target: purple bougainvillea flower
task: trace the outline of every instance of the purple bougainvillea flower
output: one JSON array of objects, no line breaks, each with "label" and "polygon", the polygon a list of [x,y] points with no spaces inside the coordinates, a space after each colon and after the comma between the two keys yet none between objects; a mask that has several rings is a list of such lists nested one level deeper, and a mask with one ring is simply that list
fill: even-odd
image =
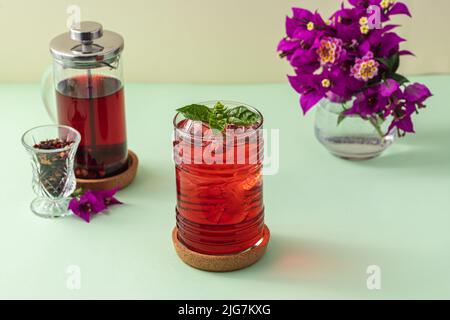
[{"label": "purple bougainvillea flower", "polygon": [[393,4],[389,11],[389,15],[406,15],[410,17],[412,17],[412,16],[406,4],[405,4],[401,2],[397,2]]},{"label": "purple bougainvillea flower", "polygon": [[365,83],[356,79],[352,76],[349,73],[346,69],[337,66],[323,72],[322,76],[326,79],[330,80],[329,92],[327,93],[327,97],[331,95],[332,96],[339,96],[341,97],[340,101],[345,102],[351,99],[355,92],[358,92],[364,87]]},{"label": "purple bougainvillea flower", "polygon": [[[424,103],[432,94],[426,86],[419,84],[406,85],[409,81],[398,73],[401,56],[414,54],[409,51],[399,49],[404,40],[395,31],[398,25],[390,23],[391,17],[397,15],[412,16],[407,5],[400,1],[374,0],[348,0],[350,7],[344,4],[325,22],[319,13],[300,8],[293,8],[293,16],[286,18],[286,37],[279,42],[278,49],[280,56],[287,59],[295,71],[295,75],[288,77],[290,84],[300,95],[300,105],[305,114],[323,99],[327,99],[337,103],[346,103],[353,100],[353,104],[343,115],[358,115],[365,119],[392,119],[391,129],[397,128],[400,134],[414,131],[411,117],[421,108],[425,107]],[[380,13],[379,19],[373,14]],[[374,27],[374,22],[382,24]]]},{"label": "purple bougainvillea flower", "polygon": [[428,88],[424,85],[419,83],[415,83],[406,87],[404,94],[407,102],[410,103],[421,105],[429,98],[433,95],[432,94]]},{"label": "purple bougainvillea flower", "polygon": [[361,37],[360,26],[358,22],[362,15],[362,10],[351,9],[345,8],[340,8],[342,9],[333,14],[330,20],[333,21],[333,26],[335,30],[336,38],[342,39],[345,42],[350,42],[354,39],[357,39]]},{"label": "purple bougainvillea flower", "polygon": [[380,4],[382,0],[349,0],[349,3],[355,7],[359,7],[366,8],[369,6],[374,5],[380,5]]},{"label": "purple bougainvillea flower", "polygon": [[433,95],[428,88],[424,84],[415,83],[406,87],[403,93],[399,89],[393,94],[396,98],[400,97],[400,99],[395,99],[395,104],[391,106],[393,118],[394,118],[390,126],[389,130],[391,130],[395,127],[402,131],[406,133],[415,133],[413,122],[411,117],[419,111],[417,110],[425,107],[424,102]]},{"label": "purple bougainvillea flower", "polygon": [[374,86],[356,95],[356,98],[351,108],[346,111],[344,115],[351,115],[358,114],[363,118],[367,118],[382,111],[389,103],[389,99],[381,94],[381,86]]},{"label": "purple bougainvillea flower", "polygon": [[328,90],[319,85],[319,76],[315,75],[301,75],[289,76],[288,78],[292,86],[297,92],[301,94],[300,99],[300,104],[302,109],[305,114],[323,98],[324,98]]},{"label": "purple bougainvillea flower", "polygon": [[97,198],[100,201],[106,206],[121,204],[123,203],[118,200],[118,199],[114,197],[119,190],[117,189],[111,189],[113,190],[99,191],[94,191],[92,192]]},{"label": "purple bougainvillea flower", "polygon": [[309,74],[313,73],[320,68],[320,63],[317,57],[317,53],[312,49],[297,49],[291,57],[291,65],[295,67],[298,73],[305,74]]},{"label": "purple bougainvillea flower", "polygon": [[[317,12],[315,13],[305,9],[297,8],[293,8],[293,17],[286,17],[286,31],[287,37],[281,40],[278,46],[277,50],[282,53],[282,56],[287,58],[291,63],[295,63],[295,59],[302,55],[297,52],[299,50],[306,54],[308,50],[310,50],[315,41],[327,32],[328,26]],[[308,65],[308,63],[300,63],[301,66],[303,64]]]},{"label": "purple bougainvillea flower", "polygon": [[379,44],[381,49],[379,51],[379,56],[382,57],[389,57],[393,55],[394,54],[399,52],[399,44],[406,41],[406,40],[402,38],[398,35],[397,34],[392,32],[388,32],[383,35]]},{"label": "purple bougainvillea flower", "polygon": [[95,214],[103,211],[106,209],[106,205],[101,201],[91,192],[87,192],[78,199],[74,198],[70,201],[69,205],[69,209],[77,216],[89,223],[90,222],[91,214]]},{"label": "purple bougainvillea flower", "polygon": [[69,205],[69,209],[74,212],[74,214],[89,223],[91,218],[91,215],[103,212],[111,205],[122,204],[115,196],[119,189],[111,189],[113,190],[99,191],[88,191],[79,198],[74,198],[70,201]]},{"label": "purple bougainvillea flower", "polygon": [[412,115],[416,114],[418,110],[425,107],[424,102],[433,95],[428,88],[424,84],[415,83],[406,87],[403,93],[402,98],[405,100],[399,100],[393,108],[393,112],[392,112],[394,119],[390,125],[390,129],[396,127],[401,130],[407,133],[413,133],[415,132],[413,123],[412,119]]},{"label": "purple bougainvillea flower", "polygon": [[395,92],[397,92],[400,87],[399,83],[396,81],[391,79],[387,79],[385,83],[381,84],[380,89],[380,94],[384,97],[388,97],[392,96]]},{"label": "purple bougainvillea flower", "polygon": [[387,3],[387,7],[382,6],[382,0],[349,0],[349,3],[356,8],[367,8],[370,6],[377,6],[381,8],[381,12],[383,21],[387,20],[392,15],[406,15],[411,17],[411,14],[407,6],[403,3],[399,1]]},{"label": "purple bougainvillea flower", "polygon": [[414,125],[412,119],[411,114],[406,114],[406,115],[393,122],[395,126],[396,127],[404,132],[409,133],[415,133]]},{"label": "purple bougainvillea flower", "polygon": [[395,107],[394,105],[393,112],[394,118],[390,125],[388,131],[392,130],[396,127],[397,129],[407,133],[413,133],[415,132],[413,123],[412,119],[412,115],[415,113],[416,109],[414,105],[404,103],[400,101]]}]

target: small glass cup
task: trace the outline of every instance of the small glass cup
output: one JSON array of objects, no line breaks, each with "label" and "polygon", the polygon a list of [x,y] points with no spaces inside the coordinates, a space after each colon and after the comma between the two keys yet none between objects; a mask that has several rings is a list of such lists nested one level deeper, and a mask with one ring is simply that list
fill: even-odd
[{"label": "small glass cup", "polygon": [[[76,180],[74,170],[74,158],[81,139],[80,133],[71,127],[58,125],[47,125],[33,128],[24,133],[22,137],[22,144],[30,155],[33,172],[33,177],[32,186],[37,198],[32,201],[31,206],[32,212],[41,217],[48,218],[57,218],[71,215],[68,206],[70,200],[69,196],[76,190]],[[35,145],[43,141],[51,140],[58,138],[62,141],[73,142],[69,145],[59,149],[44,149],[36,148]]]}]

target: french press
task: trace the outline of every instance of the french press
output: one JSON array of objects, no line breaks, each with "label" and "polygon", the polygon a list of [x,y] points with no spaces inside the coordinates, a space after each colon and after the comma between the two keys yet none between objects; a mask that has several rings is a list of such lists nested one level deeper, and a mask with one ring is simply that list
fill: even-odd
[{"label": "french press", "polygon": [[115,176],[127,169],[128,150],[127,145],[125,113],[123,79],[121,56],[124,46],[124,39],[115,32],[103,30],[102,25],[95,22],[81,22],[65,33],[54,38],[50,44],[50,49],[53,59],[52,67],[43,80],[44,85],[42,95],[47,110],[55,122],[72,127],[81,133],[82,139],[76,155],[75,166],[75,172],[78,179],[100,179]]}]

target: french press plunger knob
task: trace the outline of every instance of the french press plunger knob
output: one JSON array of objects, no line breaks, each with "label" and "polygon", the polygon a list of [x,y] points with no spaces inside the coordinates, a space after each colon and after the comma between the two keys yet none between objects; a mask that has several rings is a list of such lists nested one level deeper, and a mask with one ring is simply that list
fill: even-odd
[{"label": "french press plunger knob", "polygon": [[81,42],[81,46],[77,46],[74,50],[76,51],[80,51],[83,53],[90,53],[98,51],[102,49],[100,46],[93,46],[94,40],[101,38],[103,35],[103,29],[102,25],[96,22],[88,21],[83,21],[71,28],[70,32],[70,36],[72,40],[76,41]]}]

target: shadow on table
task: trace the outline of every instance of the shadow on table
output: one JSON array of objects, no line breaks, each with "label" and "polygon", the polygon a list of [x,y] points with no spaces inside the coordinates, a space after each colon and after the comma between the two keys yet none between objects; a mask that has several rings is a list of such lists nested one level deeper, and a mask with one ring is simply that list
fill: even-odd
[{"label": "shadow on table", "polygon": [[357,165],[375,168],[390,169],[415,169],[417,173],[427,173],[434,172],[442,175],[442,170],[449,172],[450,166],[450,125],[449,128],[443,128],[430,131],[422,131],[410,136],[403,138],[399,138],[397,141],[385,154],[378,158],[369,161],[355,162]]},{"label": "shadow on table", "polygon": [[369,265],[373,264],[375,259],[379,261],[383,259],[379,252],[369,252],[363,248],[350,248],[328,243],[313,242],[305,239],[282,236],[273,233],[266,255],[257,264],[236,273],[226,273],[225,276],[231,278],[243,278],[247,280],[264,281],[275,284],[291,285],[298,288],[328,289],[334,291],[345,291],[354,295],[361,295],[369,293],[366,286],[367,275],[366,270]]},{"label": "shadow on table", "polygon": [[[341,245],[294,237],[284,236],[273,234],[266,254],[258,263],[242,271],[220,274],[215,276],[241,281],[267,282],[267,288],[277,288],[284,287],[290,292],[282,293],[265,292],[262,296],[273,297],[289,296],[290,298],[311,297],[333,298],[356,299],[422,297],[442,289],[442,285],[426,276],[422,279],[411,279],[412,268],[421,268],[423,261],[418,260],[408,252],[402,252],[391,248],[365,247],[357,244],[347,245]],[[373,265],[380,266],[381,272],[382,290],[368,290],[367,281],[370,276],[367,272],[368,267]],[[424,292],[418,288],[429,291]],[[298,292],[298,296],[292,293]]]}]

